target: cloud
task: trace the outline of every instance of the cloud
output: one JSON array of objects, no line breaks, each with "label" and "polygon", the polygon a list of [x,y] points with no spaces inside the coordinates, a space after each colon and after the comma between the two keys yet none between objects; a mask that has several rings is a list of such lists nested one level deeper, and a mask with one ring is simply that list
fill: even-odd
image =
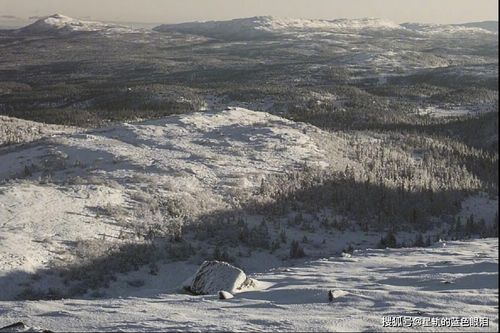
[{"label": "cloud", "polygon": [[21,20],[22,18],[12,15],[10,15],[6,14],[8,15],[3,14],[5,15],[0,15],[0,19],[7,20]]}]

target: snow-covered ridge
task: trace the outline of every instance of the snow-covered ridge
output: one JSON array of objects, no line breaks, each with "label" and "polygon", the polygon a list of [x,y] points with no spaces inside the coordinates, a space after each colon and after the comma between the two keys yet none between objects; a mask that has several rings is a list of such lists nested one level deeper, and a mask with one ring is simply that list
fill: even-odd
[{"label": "snow-covered ridge", "polygon": [[344,19],[327,20],[313,19],[298,19],[286,18],[282,19],[273,17],[263,17],[271,29],[279,30],[294,29],[324,29],[328,30],[341,29],[399,29],[399,25],[391,21],[383,19],[377,18]]},{"label": "snow-covered ridge", "polygon": [[295,31],[308,31],[312,30],[329,31],[355,30],[376,29],[382,29],[389,30],[402,28],[397,24],[391,21],[375,18],[347,19],[326,20],[310,19],[278,18],[270,16],[259,16],[255,17],[235,19],[227,21],[190,22],[178,24],[167,24],[158,26],[153,30],[162,32],[169,31],[175,31],[187,33],[198,34],[222,38],[261,38],[270,37],[278,34]]},{"label": "snow-covered ridge", "polygon": [[61,33],[82,32],[95,32],[106,31],[126,33],[127,32],[135,32],[131,28],[119,25],[100,22],[92,21],[86,21],[73,18],[59,14],[55,14],[40,19],[32,24],[20,29],[21,32],[38,33],[44,33],[57,32]]},{"label": "snow-covered ridge", "polygon": [[[448,25],[413,23],[398,24],[389,20],[378,18],[339,19],[328,20],[322,19],[310,19],[282,18],[270,16],[257,16],[248,18],[241,18],[223,21],[188,22],[177,24],[165,24],[152,29],[159,32],[178,32],[224,39],[265,39],[284,35],[308,33],[345,33],[352,34],[380,32],[385,33],[406,33],[422,35],[465,34],[491,34],[498,33],[490,29],[486,29],[477,24],[458,24]],[[139,32],[139,30],[124,26],[115,24],[75,19],[61,14],[55,14],[41,19],[17,31],[31,33],[62,33],[85,32],[123,33]]]},{"label": "snow-covered ridge", "polygon": [[489,34],[493,32],[477,27],[471,27],[464,25],[447,25],[411,23],[398,24],[388,20],[376,18],[342,19],[327,20],[321,19],[307,19],[281,18],[269,16],[258,16],[256,17],[236,19],[225,21],[190,22],[178,24],[167,24],[158,26],[153,30],[161,32],[174,31],[184,33],[195,34],[224,39],[251,39],[268,38],[286,34],[310,32],[349,33],[384,32],[420,34],[425,35],[436,34],[476,33]]}]

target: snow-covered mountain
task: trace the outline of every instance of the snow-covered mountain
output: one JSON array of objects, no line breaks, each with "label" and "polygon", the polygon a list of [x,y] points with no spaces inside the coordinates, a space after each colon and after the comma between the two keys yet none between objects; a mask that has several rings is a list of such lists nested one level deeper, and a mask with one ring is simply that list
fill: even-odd
[{"label": "snow-covered mountain", "polygon": [[[498,29],[495,30],[495,22],[484,22],[465,24],[442,25],[436,24],[408,23],[398,24],[388,20],[377,18],[339,19],[328,20],[320,19],[310,19],[282,18],[270,16],[258,16],[247,18],[241,18],[223,21],[189,22],[177,24],[166,24],[155,27],[153,30],[160,32],[177,32],[228,40],[270,39],[281,36],[291,37],[298,36],[311,36],[311,34],[359,34],[420,35],[424,36],[466,34],[486,34],[497,33]],[[55,14],[40,19],[25,27],[18,29],[19,32],[35,34],[52,33],[97,32],[110,33],[127,33],[139,31],[129,27],[108,23],[80,20],[59,14]]]},{"label": "snow-covered mountain", "polygon": [[387,30],[402,29],[399,25],[387,20],[373,18],[325,20],[307,19],[280,18],[269,16],[259,16],[255,17],[236,19],[225,21],[190,22],[186,23],[161,25],[153,29],[160,32],[173,31],[201,35],[223,39],[258,39],[267,38],[286,33],[295,32],[321,31],[338,32],[346,31],[377,30]]},{"label": "snow-covered mountain", "polygon": [[477,26],[425,24],[415,24],[409,23],[401,25],[387,20],[376,18],[344,19],[325,20],[317,19],[306,19],[280,18],[269,16],[258,16],[256,17],[236,19],[225,21],[192,22],[177,24],[167,24],[158,26],[153,30],[161,32],[173,31],[229,40],[264,39],[280,36],[290,36],[308,33],[350,34],[391,33],[397,35],[403,34],[408,35],[448,34],[465,33],[490,33],[492,32]]},{"label": "snow-covered mountain", "polygon": [[25,33],[41,34],[42,33],[61,33],[84,32],[115,32],[120,33],[133,32],[134,30],[128,27],[119,25],[93,21],[86,21],[73,18],[59,14],[56,14],[42,18],[31,24],[18,30],[19,31]]}]

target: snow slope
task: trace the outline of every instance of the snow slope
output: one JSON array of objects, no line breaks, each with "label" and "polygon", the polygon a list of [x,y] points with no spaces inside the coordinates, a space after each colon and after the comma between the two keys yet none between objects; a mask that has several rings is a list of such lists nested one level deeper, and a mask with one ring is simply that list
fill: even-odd
[{"label": "snow slope", "polygon": [[[134,124],[126,124],[93,132],[51,137],[19,148],[6,147],[0,150],[0,180],[9,180],[0,186],[0,233],[3,242],[0,248],[0,279],[3,285],[12,287],[0,289],[0,299],[10,299],[18,293],[18,278],[11,278],[14,271],[33,272],[47,267],[54,258],[64,260],[69,248],[79,239],[114,239],[118,237],[130,213],[135,211],[140,200],[147,201],[154,195],[178,204],[177,208],[194,216],[233,206],[257,189],[266,175],[300,168],[305,163],[322,167],[329,165],[343,171],[347,162],[346,153],[339,150],[335,163],[330,165],[320,141],[316,139],[322,133],[316,127],[283,119],[266,113],[237,108],[216,113],[198,113],[171,117]],[[101,216],[100,210],[117,206],[126,213],[123,219]],[[339,141],[339,149],[349,150],[346,144]]]},{"label": "snow slope", "polygon": [[[0,326],[22,321],[28,325],[58,331],[259,331],[462,331],[498,331],[498,239],[484,239],[464,242],[439,243],[430,248],[424,248],[356,251],[351,257],[333,257],[299,264],[295,267],[285,269],[279,268],[250,276],[266,283],[264,290],[239,293],[231,300],[218,300],[216,296],[195,296],[159,289],[151,297],[121,297],[106,299],[71,299],[55,301],[20,302],[0,302]],[[441,327],[388,328],[382,326],[384,316],[410,316],[414,318],[473,317],[489,318],[489,326],[481,328]],[[178,271],[179,275],[192,274],[196,268]],[[336,297],[333,302],[329,302],[327,292],[333,290]]]},{"label": "snow slope", "polygon": [[[82,297],[56,301],[13,301],[27,286],[62,287],[51,268],[58,263],[67,263],[77,242],[91,240],[98,244],[118,242],[130,218],[133,223],[140,223],[148,217],[129,216],[154,196],[165,198],[184,213],[199,215],[234,207],[259,188],[263,177],[301,168],[304,163],[341,171],[354,166],[349,158],[352,148],[341,135],[328,134],[310,125],[298,123],[265,113],[239,108],[229,108],[225,111],[187,114],[132,124],[124,124],[84,133],[61,134],[24,145],[0,147],[0,327],[22,320],[28,325],[59,331],[76,331],[241,330],[381,330],[381,316],[405,314],[433,316],[488,316],[491,320],[490,331],[499,326],[495,308],[498,304],[498,239],[446,244],[424,249],[372,250],[355,251],[353,256],[336,257],[305,263],[299,260],[288,261],[267,252],[256,252],[242,259],[242,268],[258,281],[257,290],[239,293],[231,300],[219,301],[216,296],[190,296],[179,292],[183,282],[195,273],[199,266],[195,259],[159,263],[156,276],[145,266],[133,271],[118,274],[115,280],[98,290],[91,290]],[[317,258],[331,255],[351,244],[361,249],[372,246],[380,239],[380,234],[361,235],[358,230],[326,235],[322,232],[308,235],[307,254]],[[489,221],[496,210],[496,201],[484,197],[464,201],[464,215],[484,213]],[[334,288],[335,301],[329,304],[327,292]],[[298,265],[293,268],[275,268],[284,265]],[[102,214],[105,210],[116,212],[110,215]],[[326,249],[318,245],[326,240]],[[290,239],[300,237],[290,232]]]},{"label": "snow slope", "polygon": [[61,14],[55,14],[53,15],[42,18],[31,24],[18,30],[18,31],[26,33],[42,34],[43,33],[62,33],[85,32],[111,32],[120,33],[135,32],[134,29],[118,25],[92,21],[87,21],[75,19]]}]

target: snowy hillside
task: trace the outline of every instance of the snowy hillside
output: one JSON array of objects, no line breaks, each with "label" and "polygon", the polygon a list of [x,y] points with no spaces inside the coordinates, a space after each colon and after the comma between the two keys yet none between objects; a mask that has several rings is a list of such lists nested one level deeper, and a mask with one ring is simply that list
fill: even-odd
[{"label": "snowy hillside", "polygon": [[327,20],[280,18],[268,16],[260,16],[256,17],[236,19],[225,21],[192,22],[186,23],[161,25],[153,29],[160,32],[172,31],[229,40],[264,39],[282,36],[299,36],[305,33],[348,34],[388,33],[410,35],[448,34],[465,33],[478,33],[487,34],[492,32],[476,27],[472,27],[448,25],[414,24],[406,24],[400,25],[390,21],[376,18],[344,19]]},{"label": "snowy hillside", "polygon": [[[498,239],[484,239],[475,241],[440,243],[430,248],[356,251],[351,257],[332,257],[300,264],[295,267],[274,269],[250,276],[263,282],[266,286],[263,290],[243,292],[228,300],[218,300],[216,296],[195,296],[179,293],[179,282],[174,278],[164,278],[151,289],[142,290],[143,296],[131,296],[123,289],[120,297],[100,299],[69,299],[54,301],[20,302],[0,302],[0,326],[22,321],[27,325],[55,331],[239,331],[413,331],[498,331]],[[414,328],[384,326],[384,318],[392,317],[396,319],[407,315],[405,322],[412,320]],[[170,267],[175,271],[178,279],[194,274],[196,267]],[[328,299],[329,289],[335,297],[331,303]],[[452,321],[464,324],[450,326]]]},{"label": "snowy hillside", "polygon": [[52,33],[61,33],[84,32],[110,32],[121,33],[134,32],[134,29],[118,25],[99,22],[79,20],[60,14],[55,14],[53,15],[42,18],[31,24],[18,30],[20,32],[33,34]]},{"label": "snowy hillside", "polygon": [[[107,238],[112,240],[134,231],[126,226],[133,221],[133,229],[155,221],[148,208],[152,205],[163,205],[174,215],[196,216],[238,205],[238,200],[244,200],[260,187],[263,176],[298,169],[305,163],[322,167],[330,165],[319,139],[315,139],[321,131],[312,126],[293,122],[265,113],[236,108],[217,113],[199,113],[125,125],[83,134],[51,137],[20,149],[5,149],[0,152],[0,177],[5,180],[23,178],[5,183],[0,189],[0,226],[2,233],[2,246],[0,250],[0,276],[8,276],[14,271],[33,272],[47,267],[56,259],[66,261],[69,249],[79,240]],[[20,291],[15,288],[20,279],[9,277],[2,280],[2,285],[13,287],[1,289],[0,294],[1,299],[13,297]],[[333,169],[344,170],[347,160],[339,150]],[[347,149],[339,140],[339,149]]]}]

